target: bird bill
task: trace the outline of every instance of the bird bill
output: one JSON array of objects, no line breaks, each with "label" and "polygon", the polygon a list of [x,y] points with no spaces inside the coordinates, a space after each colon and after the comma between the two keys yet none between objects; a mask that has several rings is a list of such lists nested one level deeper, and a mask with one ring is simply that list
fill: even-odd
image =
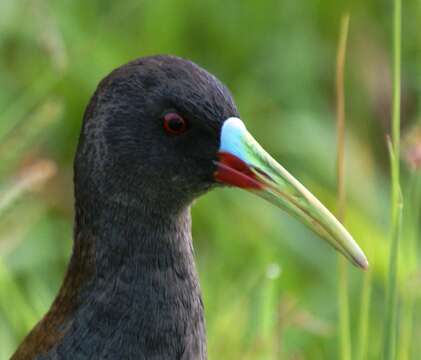
[{"label": "bird bill", "polygon": [[260,145],[247,130],[244,124],[239,118],[231,117],[224,122],[221,131],[220,146],[218,154],[217,169],[215,173],[215,179],[222,183],[243,188],[256,194],[282,209],[306,225],[357,266],[363,269],[368,269],[368,262],[363,252],[347,230],[329,211],[321,202],[282,166],[271,157]]}]

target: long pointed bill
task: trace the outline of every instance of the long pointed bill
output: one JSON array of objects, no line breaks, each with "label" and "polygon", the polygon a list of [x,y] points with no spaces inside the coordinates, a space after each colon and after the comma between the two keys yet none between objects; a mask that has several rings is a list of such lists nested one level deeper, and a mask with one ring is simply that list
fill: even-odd
[{"label": "long pointed bill", "polygon": [[364,269],[368,269],[368,262],[363,252],[349,233],[337,219],[296,179],[283,167],[272,158],[257,142],[247,130],[243,122],[237,118],[229,118],[224,122],[221,132],[221,139],[215,176],[217,181],[246,189],[269,201],[301,221],[345,256],[355,265]]}]

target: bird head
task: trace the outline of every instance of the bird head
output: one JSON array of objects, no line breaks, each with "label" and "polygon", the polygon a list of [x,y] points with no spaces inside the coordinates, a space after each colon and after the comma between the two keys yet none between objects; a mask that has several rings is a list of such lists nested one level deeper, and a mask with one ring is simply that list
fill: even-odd
[{"label": "bird head", "polygon": [[305,187],[263,149],[248,131],[239,114],[229,91],[218,79],[190,61],[170,56],[152,56],[131,62],[115,70],[100,83],[86,111],[75,164],[76,200],[95,202],[96,196],[113,201],[125,201],[137,206],[150,206],[157,212],[179,209],[188,205],[197,197],[214,186],[233,186],[245,189],[269,201],[298,219],[359,267],[367,269],[368,263],[362,251],[346,229]]}]

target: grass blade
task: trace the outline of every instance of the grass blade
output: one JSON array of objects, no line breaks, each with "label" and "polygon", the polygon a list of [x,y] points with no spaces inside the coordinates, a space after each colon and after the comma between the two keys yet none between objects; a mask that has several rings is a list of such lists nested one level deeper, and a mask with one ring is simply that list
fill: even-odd
[{"label": "grass blade", "polygon": [[392,141],[389,140],[389,148],[391,167],[391,207],[392,235],[389,259],[388,290],[386,308],[385,330],[384,341],[384,359],[395,359],[397,326],[397,308],[398,296],[397,279],[399,260],[399,246],[401,231],[403,203],[400,186],[400,113],[401,91],[401,0],[394,0],[393,41],[393,97],[392,120]]},{"label": "grass blade", "polygon": [[357,354],[356,359],[361,360],[367,358],[367,340],[369,332],[370,310],[371,288],[371,271],[369,270],[364,274],[361,295],[359,321]]},{"label": "grass blade", "polygon": [[[342,222],[344,222],[346,201],[345,196],[345,168],[344,164],[345,110],[344,81],[344,71],[349,22],[349,15],[345,15],[342,19],[337,55],[336,72],[337,113],[337,194],[338,202],[337,217]],[[341,359],[347,360],[351,360],[351,343],[348,296],[348,267],[346,259],[342,256],[338,256],[338,294],[339,316],[339,327],[340,351]]]},{"label": "grass blade", "polygon": [[15,202],[19,198],[27,191],[44,184],[49,179],[56,174],[57,169],[55,163],[49,160],[41,160],[36,163],[24,169],[24,171],[15,179],[11,185],[1,188],[0,195],[0,218]]}]

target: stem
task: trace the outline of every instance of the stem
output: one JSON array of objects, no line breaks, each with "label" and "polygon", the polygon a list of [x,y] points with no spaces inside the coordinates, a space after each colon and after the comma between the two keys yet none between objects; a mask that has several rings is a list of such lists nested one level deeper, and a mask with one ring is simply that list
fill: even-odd
[{"label": "stem", "polygon": [[419,228],[419,222],[418,220],[420,215],[419,211],[420,197],[420,177],[418,171],[413,171],[410,176],[407,186],[405,201],[406,206],[405,211],[406,229],[408,230],[406,234],[405,241],[407,241],[407,252],[405,256],[407,268],[404,279],[404,296],[401,307],[402,315],[402,319],[400,328],[399,347],[399,351],[398,355],[400,360],[407,360],[411,358],[411,349],[413,342],[414,323],[416,325],[416,294],[412,285],[417,269],[418,262],[417,257],[418,248],[417,243]]},{"label": "stem", "polygon": [[[345,145],[345,106],[344,83],[344,71],[349,23],[349,15],[344,15],[341,21],[341,27],[337,54],[336,73],[337,114],[337,213],[338,219],[342,222],[344,221],[346,204],[345,189],[345,163],[344,159]],[[344,360],[351,360],[351,342],[349,313],[348,290],[348,266],[346,260],[342,256],[338,256],[338,295],[339,317],[340,357]]]},{"label": "stem", "polygon": [[402,201],[400,185],[400,168],[399,164],[400,156],[400,122],[401,74],[401,0],[394,0],[394,19],[393,42],[393,104],[392,127],[392,142],[389,141],[389,147],[391,166],[391,181],[392,209],[391,213],[392,227],[392,234],[389,263],[388,290],[386,309],[384,349],[384,359],[395,359],[396,346],[397,320],[397,306],[398,298],[397,279],[399,260],[399,246],[401,230],[402,216]]},{"label": "stem", "polygon": [[363,277],[363,282],[361,296],[360,308],[359,323],[358,342],[357,355],[356,359],[361,360],[367,358],[367,341],[369,329],[370,313],[371,286],[371,271],[367,271]]}]

